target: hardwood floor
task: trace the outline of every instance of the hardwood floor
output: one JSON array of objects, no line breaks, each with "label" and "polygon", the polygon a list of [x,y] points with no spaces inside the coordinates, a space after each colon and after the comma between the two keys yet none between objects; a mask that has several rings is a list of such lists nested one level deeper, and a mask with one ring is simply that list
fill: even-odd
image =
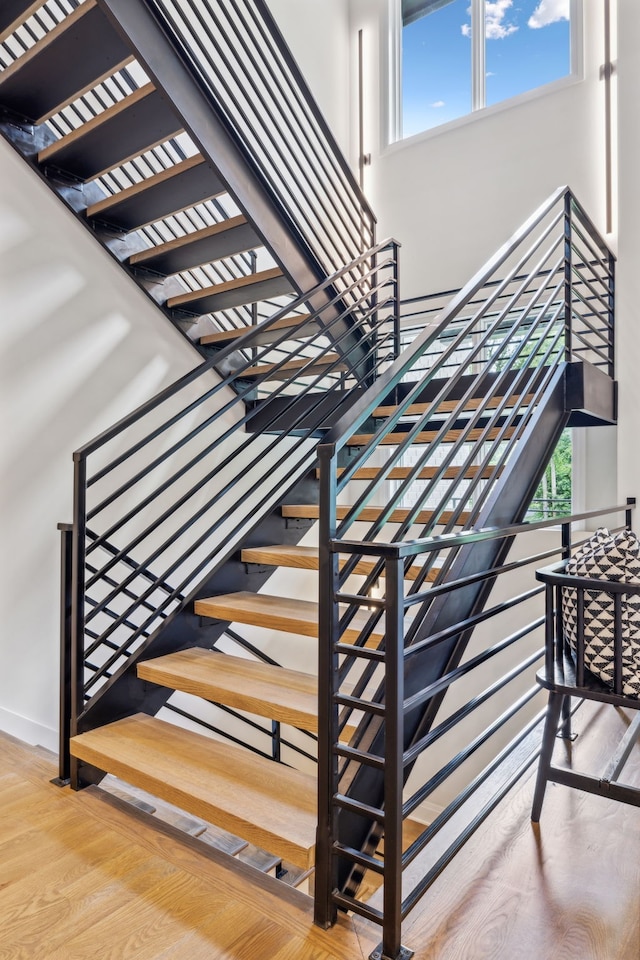
[{"label": "hardwood floor", "polygon": [[[377,927],[345,916],[333,930],[324,932],[313,926],[311,902],[307,897],[214,852],[204,856],[195,842],[131,816],[93,787],[78,795],[47,782],[56,772],[51,757],[2,735],[0,751],[0,960],[162,960],[362,960],[380,942]],[[532,782],[530,777],[473,837],[406,922],[403,940],[423,960],[640,960],[640,810],[550,784],[538,829],[529,824]],[[575,761],[597,741],[600,754],[606,755],[611,734],[624,728],[625,717],[609,708],[589,707],[576,724],[578,730],[600,735],[580,737],[572,747]],[[640,750],[635,751],[624,779],[640,783]]]}]

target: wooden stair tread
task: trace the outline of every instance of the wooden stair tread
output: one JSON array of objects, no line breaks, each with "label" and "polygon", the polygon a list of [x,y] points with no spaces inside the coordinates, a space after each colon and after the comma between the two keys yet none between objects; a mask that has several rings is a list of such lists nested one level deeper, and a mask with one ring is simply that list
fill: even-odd
[{"label": "wooden stair tread", "polygon": [[[317,638],[318,634],[318,604],[314,602],[246,592],[235,593],[197,600],[194,605],[195,614],[225,621],[242,623]],[[354,642],[359,638],[363,625],[367,622],[369,615],[367,611],[359,611],[342,635],[343,642]],[[377,647],[385,634],[379,624],[370,637],[367,645]]]},{"label": "wooden stair tread", "polygon": [[86,218],[102,221],[127,232],[134,230],[226,192],[224,185],[199,153],[92,205],[86,209]]},{"label": "wooden stair tread", "polygon": [[[473,411],[483,406],[487,409],[496,409],[505,400],[504,396],[497,395],[489,398],[479,397],[469,399],[463,406],[462,411]],[[403,414],[403,416],[417,416],[422,415],[433,408],[433,402],[411,404]],[[382,405],[374,410],[372,416],[379,418],[386,418],[397,411],[397,405]],[[533,401],[534,395],[529,393],[524,398],[519,394],[510,394],[507,401],[507,406],[513,406],[517,401],[527,405]],[[456,409],[460,400],[449,400],[437,404],[437,413],[449,413]]]},{"label": "wooden stair tread", "polygon": [[114,774],[154,795],[243,838],[302,867],[312,866],[316,825],[316,794],[315,779],[293,769],[272,762],[235,746],[217,741],[143,714],[139,714],[73,737],[70,742],[72,756]]},{"label": "wooden stair tread", "polygon": [[2,42],[15,31],[20,24],[26,20],[43,5],[43,0],[4,0],[0,6],[0,42]]},{"label": "wooden stair tread", "polygon": [[[192,648],[158,658],[138,663],[137,674],[142,679],[264,717],[270,718],[314,733],[318,731],[317,701],[318,697],[317,678],[312,675],[255,661],[197,648]],[[343,734],[348,740],[356,728],[352,727]]]},{"label": "wooden stair tread", "polygon": [[[281,506],[283,517],[291,519],[319,519],[319,506],[314,504],[291,504]],[[358,518],[358,522],[374,522],[378,520],[385,508],[380,506],[369,506],[362,509]],[[406,521],[411,511],[407,508],[397,508],[390,515],[386,522],[391,523],[402,523]],[[428,510],[422,510],[418,514],[412,523],[425,525],[433,521],[434,513]],[[354,508],[350,505],[339,504],[336,513],[339,520],[345,519]],[[452,519],[453,515],[452,511],[445,511],[440,514],[438,526],[448,524]],[[463,525],[469,521],[471,515],[464,511],[456,521],[456,526]]]},{"label": "wooden stair tread", "polygon": [[0,76],[0,100],[4,106],[36,122],[40,123],[120,69],[133,59],[131,50],[113,27],[95,0],[87,0],[5,70]]},{"label": "wooden stair tread", "polygon": [[242,214],[234,217],[132,255],[129,259],[129,265],[133,267],[144,267],[162,274],[169,275],[198,266],[216,261],[232,255],[250,250],[261,243],[254,229]]},{"label": "wooden stair tread", "polygon": [[[279,338],[283,331],[290,330],[297,338],[304,335],[306,321],[310,318],[309,314],[285,317],[273,322],[266,331],[256,334],[251,345],[261,345],[270,343]],[[200,338],[200,343],[204,345],[225,345],[232,342],[245,334],[252,329],[249,325],[241,328],[222,331],[205,335]],[[318,331],[317,323],[307,324],[308,336]]]},{"label": "wooden stair tread", "polygon": [[250,367],[242,372],[242,379],[266,377],[270,379],[288,379],[291,372],[303,371],[302,376],[307,377],[317,375],[328,368],[332,368],[332,372],[337,372],[345,369],[345,365],[341,363],[339,354],[333,353],[328,353],[320,356],[316,359],[310,358],[303,358],[272,364],[263,364]]},{"label": "wooden stair tread", "polygon": [[[412,444],[425,444],[434,442],[438,438],[441,443],[455,443],[466,433],[463,429],[452,429],[441,435],[438,430],[423,431],[416,434],[412,440]],[[487,441],[496,439],[501,433],[504,439],[509,439],[514,435],[516,428],[512,426],[503,431],[503,427],[495,427],[485,432],[485,428],[475,428],[467,432],[465,439],[468,442],[477,442],[482,438]],[[390,432],[379,441],[382,445],[398,445],[407,439],[408,432]],[[373,438],[374,434],[369,433],[353,434],[346,443],[351,446],[366,446]]]},{"label": "wooden stair tread", "polygon": [[[277,545],[242,549],[241,558],[243,562],[264,565],[281,566],[301,569],[314,570],[319,570],[319,553],[318,548],[299,545]],[[374,569],[376,565],[376,560],[360,559],[353,571],[355,575],[368,576]],[[405,574],[405,578],[414,581],[420,573],[420,564],[414,563]],[[432,582],[435,578],[437,569],[432,569],[427,573],[426,582]],[[347,561],[347,555],[341,555],[339,566],[343,567]]]},{"label": "wooden stair tread", "polygon": [[[352,478],[354,480],[373,480],[377,478],[385,467],[365,467],[357,469]],[[387,475],[387,479],[407,479],[414,467],[393,467]],[[436,466],[422,467],[415,479],[425,480],[432,479],[440,468]],[[457,479],[462,471],[462,467],[450,466],[443,472],[442,479],[446,480]],[[470,479],[476,477],[481,468],[473,464],[464,471],[464,479]],[[482,469],[482,478],[489,478],[496,468],[491,465]],[[338,468],[338,477],[344,472],[346,468]],[[320,476],[320,470],[316,469],[316,476]],[[503,468],[499,468],[498,473],[502,472]]]},{"label": "wooden stair tread", "polygon": [[39,152],[37,161],[42,165],[52,165],[85,182],[91,180],[175,136],[182,131],[181,124],[163,95],[151,84],[146,84],[83,125]]},{"label": "wooden stair tread", "polygon": [[291,292],[291,283],[277,266],[269,269],[213,285],[199,290],[191,291],[169,298],[167,305],[170,309],[174,308],[195,312],[205,313],[226,309],[246,303],[255,302],[266,297],[275,296]]}]

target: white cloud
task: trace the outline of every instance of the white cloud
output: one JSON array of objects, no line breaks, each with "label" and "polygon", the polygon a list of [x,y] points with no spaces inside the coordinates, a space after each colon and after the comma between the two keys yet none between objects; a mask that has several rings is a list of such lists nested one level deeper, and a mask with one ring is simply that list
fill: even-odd
[{"label": "white cloud", "polygon": [[540,0],[528,21],[528,26],[533,29],[541,28],[557,21],[570,19],[570,0]]},{"label": "white cloud", "polygon": [[434,102],[429,105],[433,108],[441,108],[445,106],[445,101],[439,100]]},{"label": "white cloud", "polygon": [[[518,26],[515,23],[505,22],[505,18],[509,9],[513,6],[513,0],[487,0],[485,11],[485,33],[486,39],[502,39],[512,34],[518,30]],[[471,37],[471,28],[470,24],[463,24],[461,28],[462,34],[467,37]]]}]

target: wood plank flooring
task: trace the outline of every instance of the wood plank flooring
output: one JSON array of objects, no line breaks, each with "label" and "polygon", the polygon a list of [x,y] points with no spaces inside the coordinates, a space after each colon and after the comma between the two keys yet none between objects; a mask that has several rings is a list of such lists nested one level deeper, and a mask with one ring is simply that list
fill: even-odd
[{"label": "wood plank flooring", "polygon": [[[117,801],[106,801],[95,787],[76,795],[47,783],[56,771],[52,760],[8,737],[0,736],[0,960],[130,960],[364,960],[379,941],[378,928],[356,918],[345,917],[329,932],[313,927],[311,900],[268,877],[260,877],[214,850],[203,856],[194,841],[124,813]],[[471,839],[405,923],[403,940],[421,960],[640,960],[640,810],[550,784],[538,829],[528,821],[533,787],[530,776]],[[600,758],[610,749],[611,735],[624,729],[629,715],[591,704],[575,722],[580,735],[572,748],[575,762],[591,750],[596,732]],[[625,780],[640,783],[640,750],[628,764]]]}]

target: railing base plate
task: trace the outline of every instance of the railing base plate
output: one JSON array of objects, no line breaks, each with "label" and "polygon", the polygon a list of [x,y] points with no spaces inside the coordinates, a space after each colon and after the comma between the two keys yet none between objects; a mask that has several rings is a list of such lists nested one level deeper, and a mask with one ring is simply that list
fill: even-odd
[{"label": "railing base plate", "polygon": [[411,960],[415,952],[406,947],[401,946],[397,956],[392,958],[387,956],[383,953],[383,945],[381,942],[370,955],[369,960]]}]

